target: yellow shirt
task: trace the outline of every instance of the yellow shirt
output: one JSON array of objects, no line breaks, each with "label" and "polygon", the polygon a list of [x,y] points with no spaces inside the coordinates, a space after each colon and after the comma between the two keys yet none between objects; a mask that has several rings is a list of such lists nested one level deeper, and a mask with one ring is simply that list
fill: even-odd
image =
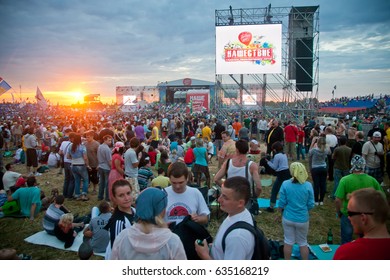
[{"label": "yellow shirt", "polygon": [[157,126],[154,126],[152,130],[151,140],[158,141],[159,141],[159,131]]},{"label": "yellow shirt", "polygon": [[202,130],[202,137],[207,137],[209,142],[210,140],[211,142],[211,136],[212,132],[210,127],[209,126],[205,126]]}]

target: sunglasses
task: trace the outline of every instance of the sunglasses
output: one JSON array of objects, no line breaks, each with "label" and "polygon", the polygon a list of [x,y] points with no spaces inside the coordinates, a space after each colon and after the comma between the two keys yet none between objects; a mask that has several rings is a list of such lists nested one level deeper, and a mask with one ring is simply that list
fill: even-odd
[{"label": "sunglasses", "polygon": [[349,217],[352,217],[353,216],[365,214],[366,215],[372,215],[375,213],[369,212],[361,212],[347,211]]}]

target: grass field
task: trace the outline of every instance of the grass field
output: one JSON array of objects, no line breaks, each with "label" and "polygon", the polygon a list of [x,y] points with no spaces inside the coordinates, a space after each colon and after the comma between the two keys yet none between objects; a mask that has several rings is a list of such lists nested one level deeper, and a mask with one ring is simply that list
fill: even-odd
[{"label": "grass field", "polygon": [[[66,251],[44,246],[30,244],[24,241],[25,238],[37,232],[42,230],[42,220],[45,212],[41,212],[33,222],[28,219],[16,218],[4,218],[0,219],[0,248],[15,248],[19,254],[22,253],[29,255],[35,260],[69,260],[78,259],[77,253]],[[335,211],[334,202],[326,197],[323,206],[316,206],[310,213],[310,225],[308,239],[310,245],[326,243],[327,234],[330,227],[332,230],[335,244],[340,244],[340,232],[339,221],[336,217]],[[267,238],[271,238],[277,240],[283,240],[283,231],[279,212],[271,213],[264,211],[256,217],[259,227],[262,228]],[[43,174],[44,175],[37,177],[40,187],[48,196],[52,188],[57,186],[62,193],[63,175],[58,175],[58,170],[56,169]],[[66,200],[65,205],[75,214],[84,215],[90,213],[92,207],[97,205],[97,195],[89,195],[90,200],[85,202],[82,201]],[[212,209],[211,219],[208,228],[214,237],[223,218],[217,219],[216,209]],[[264,188],[260,197],[269,198],[272,185]],[[24,165],[15,165],[15,171],[25,174],[26,170]],[[210,172],[213,176],[217,171],[217,167],[214,160],[210,168]],[[327,182],[327,188],[329,192],[333,189],[333,182]],[[4,158],[5,164],[12,160]],[[93,256],[92,259],[102,259],[101,257]],[[308,161],[302,161],[304,164]],[[390,222],[388,224],[390,229]]]}]

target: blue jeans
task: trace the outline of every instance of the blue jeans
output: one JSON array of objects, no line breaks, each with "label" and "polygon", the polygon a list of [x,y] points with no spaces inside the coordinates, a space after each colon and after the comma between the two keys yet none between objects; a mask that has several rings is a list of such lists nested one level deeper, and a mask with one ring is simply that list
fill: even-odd
[{"label": "blue jeans", "polygon": [[281,186],[284,181],[290,179],[291,177],[291,175],[289,169],[285,169],[287,170],[284,170],[276,172],[276,179],[272,187],[270,202],[270,206],[272,207],[276,204],[277,196],[279,192]]},{"label": "blue jeans", "polygon": [[336,198],[335,197],[335,193],[337,189],[339,183],[342,177],[346,176],[350,174],[349,170],[342,170],[334,168],[334,187],[332,193],[332,199]]},{"label": "blue jeans", "polygon": [[72,198],[74,193],[75,185],[74,177],[71,168],[71,163],[64,162],[64,178],[63,191],[63,195],[67,198]]},{"label": "blue jeans", "polygon": [[353,233],[353,228],[349,219],[348,216],[342,215],[340,219],[341,238],[341,245],[352,241]]},{"label": "blue jeans", "polygon": [[326,190],[327,172],[327,168],[325,167],[317,167],[311,169],[313,184],[314,192],[314,196],[315,202],[323,202]]},{"label": "blue jeans", "polygon": [[100,167],[98,171],[99,173],[99,187],[98,196],[98,200],[103,200],[103,199],[105,195],[105,200],[109,201],[108,185],[108,181],[110,170],[106,170],[101,168]]},{"label": "blue jeans", "polygon": [[297,156],[297,160],[300,160],[300,155],[302,155],[302,159],[305,160],[305,149],[301,143],[298,143],[297,146],[297,150],[296,152]]},{"label": "blue jeans", "polygon": [[81,195],[86,195],[88,192],[88,188],[89,180],[88,171],[85,165],[72,165],[72,170],[74,178],[75,184],[75,195],[76,197],[80,196],[80,192],[81,180],[83,181],[82,191]]}]

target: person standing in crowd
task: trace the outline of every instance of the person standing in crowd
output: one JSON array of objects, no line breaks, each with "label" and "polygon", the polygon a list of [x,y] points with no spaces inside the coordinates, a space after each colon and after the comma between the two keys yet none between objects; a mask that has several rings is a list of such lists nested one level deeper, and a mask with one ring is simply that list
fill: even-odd
[{"label": "person standing in crowd", "polygon": [[285,147],[285,152],[289,160],[295,160],[297,155],[296,154],[296,148],[298,137],[298,129],[295,123],[296,122],[289,121],[287,125],[284,129]]},{"label": "person standing in crowd", "polygon": [[150,144],[155,150],[156,148],[157,150],[159,141],[160,137],[159,134],[159,130],[155,122],[153,125],[153,126],[151,135],[149,139],[151,141]]},{"label": "person standing in crowd", "polygon": [[[30,126],[27,130],[27,134],[23,136],[24,140],[24,145],[26,149],[26,162],[27,172],[30,176],[34,175],[37,176],[41,175],[41,174],[37,172],[38,162],[38,157],[37,152],[38,142],[37,138],[34,133],[34,128]],[[33,168],[33,172],[31,174],[31,167]]]},{"label": "person standing in crowd", "polygon": [[323,137],[319,137],[316,144],[313,148],[309,150],[309,169],[310,167],[313,182],[314,192],[315,205],[323,205],[323,203],[326,191],[327,162],[326,161],[328,154],[330,154],[330,150],[326,146],[326,139]]},{"label": "person standing in crowd", "polygon": [[326,145],[330,150],[330,152],[327,157],[328,167],[327,172],[329,181],[333,181],[334,179],[334,173],[333,175],[334,167],[334,162],[332,158],[332,154],[335,148],[337,147],[338,143],[338,139],[334,133],[334,129],[331,127],[329,126],[325,128]]},{"label": "person standing in crowd", "polygon": [[296,151],[297,155],[297,159],[298,161],[300,160],[300,156],[302,156],[302,160],[305,160],[305,155],[306,153],[304,141],[305,141],[305,133],[302,126],[298,126],[298,137]]},{"label": "person standing in crowd", "polygon": [[[81,135],[77,133],[74,133],[72,143],[68,149],[67,157],[72,160],[72,171],[75,181],[75,196],[77,200],[85,201],[89,200],[87,196],[88,190],[88,172],[91,168],[88,161],[87,152],[85,145],[81,141]],[[81,181],[82,183],[82,190],[80,194]]]},{"label": "person standing in crowd", "polygon": [[266,125],[268,125],[267,121],[266,121],[264,116],[261,116],[261,118],[258,123],[258,128],[260,136],[260,140],[261,142],[265,142],[265,136],[267,129],[268,131],[268,126]]},{"label": "person standing in crowd", "polygon": [[215,141],[216,151],[217,155],[222,147],[223,143],[222,136],[222,132],[226,130],[224,126],[223,126],[221,121],[219,119],[216,123],[216,124],[213,131]]},{"label": "person standing in crowd", "polygon": [[314,195],[311,183],[307,181],[308,175],[305,166],[301,163],[295,162],[290,165],[291,180],[285,180],[282,184],[280,192],[279,205],[279,209],[282,214],[282,224],[284,232],[284,259],[288,260],[291,259],[292,248],[295,243],[299,244],[300,254],[303,260],[308,260],[309,252],[307,237],[309,229],[309,212],[314,206]]},{"label": "person standing in crowd", "polygon": [[236,152],[235,141],[230,137],[229,132],[225,131],[223,132],[222,133],[222,138],[224,142],[224,143],[221,149],[218,154],[218,168],[220,168],[224,162],[228,159],[232,158],[235,154]]},{"label": "person standing in crowd", "polygon": [[382,134],[378,131],[377,131],[372,134],[372,139],[368,141],[363,145],[362,150],[362,154],[366,162],[365,172],[375,178],[379,183],[383,183],[383,170],[381,161],[383,160],[384,154],[383,146],[380,142]]},{"label": "person standing in crowd", "polygon": [[385,134],[384,139],[384,150],[385,154],[386,170],[387,173],[390,180],[390,121],[387,121],[384,125]]},{"label": "person standing in crowd", "polygon": [[[279,142],[283,145],[284,137],[284,133],[283,129],[279,126],[279,122],[275,119],[270,122],[270,127],[266,133],[265,137],[266,139],[267,151],[266,153],[270,156],[273,149],[273,147],[272,149],[274,143]],[[288,170],[288,165],[287,168]]]},{"label": "person standing in crowd", "polygon": [[242,125],[237,118],[236,118],[232,125],[233,128],[235,132],[235,139],[238,139],[239,132],[242,127]]},{"label": "person standing in crowd", "polygon": [[97,155],[98,157],[98,166],[99,178],[99,182],[98,201],[105,199],[105,200],[110,201],[110,195],[108,187],[108,183],[112,162],[112,155],[111,150],[109,146],[111,144],[113,137],[107,133],[103,138],[103,143],[99,146]]},{"label": "person standing in crowd", "polygon": [[116,238],[123,229],[131,227],[134,222],[134,217],[136,210],[132,206],[133,202],[132,191],[132,187],[128,181],[124,179],[119,179],[113,183],[112,190],[112,200],[115,205],[114,211],[108,223],[104,228],[108,231],[110,236],[109,243],[106,249],[105,258],[107,260],[109,260],[111,256],[111,250],[114,244]]},{"label": "person standing in crowd", "polygon": [[88,171],[89,180],[89,184],[92,184],[93,190],[92,189],[92,194],[96,194],[97,192],[96,193],[97,186],[99,182],[98,171],[98,164],[99,164],[97,155],[99,146],[100,146],[99,142],[94,139],[95,132],[92,130],[86,132],[86,139],[85,146],[87,151],[87,155],[90,168]]},{"label": "person standing in crowd", "polygon": [[[251,198],[256,198],[260,195],[262,190],[260,177],[258,169],[258,165],[254,162],[248,160],[246,156],[249,150],[247,141],[243,140],[239,140],[235,143],[236,151],[234,157],[226,161],[225,161],[217,173],[214,178],[214,182],[220,186],[222,186],[222,179],[225,177],[229,178],[239,176],[246,178],[249,182],[251,187]],[[246,171],[247,161],[248,163],[248,175],[246,175]],[[255,185],[255,193],[252,192],[253,185]]]},{"label": "person standing in crowd", "polygon": [[354,122],[348,129],[348,135],[347,146],[351,148],[353,147],[356,142],[357,125]]},{"label": "person standing in crowd", "polygon": [[365,164],[366,164],[365,160],[362,156],[356,155],[351,159],[351,174],[341,178],[340,182],[335,194],[336,199],[335,201],[336,213],[340,219],[341,237],[341,244],[344,244],[348,242],[352,241],[353,231],[350,219],[348,217],[348,204],[350,197],[350,195],[353,191],[364,188],[372,188],[379,191],[383,192],[382,188],[376,179],[368,174],[364,173]]},{"label": "person standing in crowd", "polygon": [[349,175],[350,165],[350,161],[351,151],[352,149],[347,146],[347,138],[344,136],[340,136],[339,141],[339,146],[335,148],[335,149],[332,155],[332,158],[334,162],[334,185],[331,197],[333,199],[340,180],[343,176]]},{"label": "person standing in crowd", "polygon": [[221,194],[218,199],[222,211],[226,212],[228,214],[227,218],[223,221],[219,228],[210,251],[206,238],[201,246],[195,242],[195,249],[199,257],[204,260],[250,260],[254,252],[255,243],[254,236],[248,229],[238,228],[232,231],[226,236],[225,242],[226,246],[223,250],[222,240],[227,229],[235,223],[239,221],[243,221],[251,225],[254,225],[252,216],[245,206],[248,202],[250,197],[250,185],[248,180],[240,176],[237,176],[226,179],[221,189]]},{"label": "person standing in crowd", "polygon": [[139,139],[135,137],[130,140],[130,148],[126,151],[124,155],[125,169],[125,177],[130,183],[132,187],[134,200],[135,199],[136,199],[138,195],[139,191],[139,186],[137,178],[138,176],[138,170],[139,162],[142,156],[142,152],[137,156],[136,150],[137,150],[140,144]]},{"label": "person standing in crowd", "polygon": [[270,206],[265,210],[268,212],[273,213],[279,191],[281,186],[284,181],[290,179],[291,175],[289,170],[288,161],[287,155],[283,153],[283,146],[281,142],[277,141],[272,145],[272,149],[274,156],[272,160],[266,159],[268,166],[272,168],[276,173],[276,179],[272,187],[271,195],[270,200]]},{"label": "person standing in crowd", "polygon": [[206,178],[206,185],[209,189],[211,186],[211,179],[209,171],[208,163],[209,161],[207,151],[203,144],[202,138],[197,138],[196,142],[196,146],[193,150],[195,158],[195,161],[193,166],[193,170],[196,182],[198,186],[201,186],[201,180],[202,174],[204,174]]},{"label": "person standing in crowd", "polygon": [[72,199],[74,194],[75,183],[73,173],[71,168],[72,160],[70,159],[66,156],[68,152],[69,147],[72,143],[70,137],[71,133],[73,135],[72,131],[70,129],[66,129],[68,130],[65,130],[65,135],[59,149],[59,153],[62,159],[63,159],[64,173],[63,195],[68,199]]},{"label": "person standing in crowd", "polygon": [[208,223],[210,211],[201,193],[198,189],[189,187],[187,183],[189,171],[186,165],[181,162],[174,162],[169,168],[168,176],[172,185],[166,188],[165,189],[168,195],[168,200],[166,209],[165,220],[169,223],[173,223],[180,224],[186,216],[191,215],[191,219],[195,222],[204,225]]},{"label": "person standing in crowd", "polygon": [[137,206],[134,225],[123,230],[116,238],[112,249],[111,260],[185,260],[187,259],[183,244],[179,237],[170,230],[164,220],[167,204],[167,192],[153,188],[148,188],[141,192],[136,202]]},{"label": "person standing in crowd", "polygon": [[350,160],[351,160],[353,156],[358,155],[362,155],[362,148],[365,142],[364,139],[364,135],[363,131],[357,131],[355,134],[355,140],[356,140],[352,147]]},{"label": "person standing in crowd", "polygon": [[[134,129],[135,135],[140,141],[141,142],[143,142],[145,138],[145,133],[144,128],[141,121],[139,121],[138,120],[137,125]],[[132,139],[128,139],[128,143],[130,140]]]},{"label": "person standing in crowd", "polygon": [[250,127],[251,139],[253,139],[257,140],[258,138],[258,125],[257,127],[258,120],[256,116],[254,115],[252,115],[250,122]]},{"label": "person standing in crowd", "polygon": [[110,167],[111,167],[108,177],[108,196],[111,202],[112,198],[112,186],[115,181],[119,179],[124,179],[124,162],[123,155],[125,147],[124,143],[122,142],[116,142],[112,151],[112,155]]},{"label": "person standing in crowd", "polygon": [[347,207],[348,217],[352,225],[354,234],[361,236],[354,241],[341,245],[337,250],[333,258],[335,260],[390,260],[390,235],[386,225],[388,219],[389,207],[387,202],[382,193],[371,188],[364,188],[352,192]]}]

